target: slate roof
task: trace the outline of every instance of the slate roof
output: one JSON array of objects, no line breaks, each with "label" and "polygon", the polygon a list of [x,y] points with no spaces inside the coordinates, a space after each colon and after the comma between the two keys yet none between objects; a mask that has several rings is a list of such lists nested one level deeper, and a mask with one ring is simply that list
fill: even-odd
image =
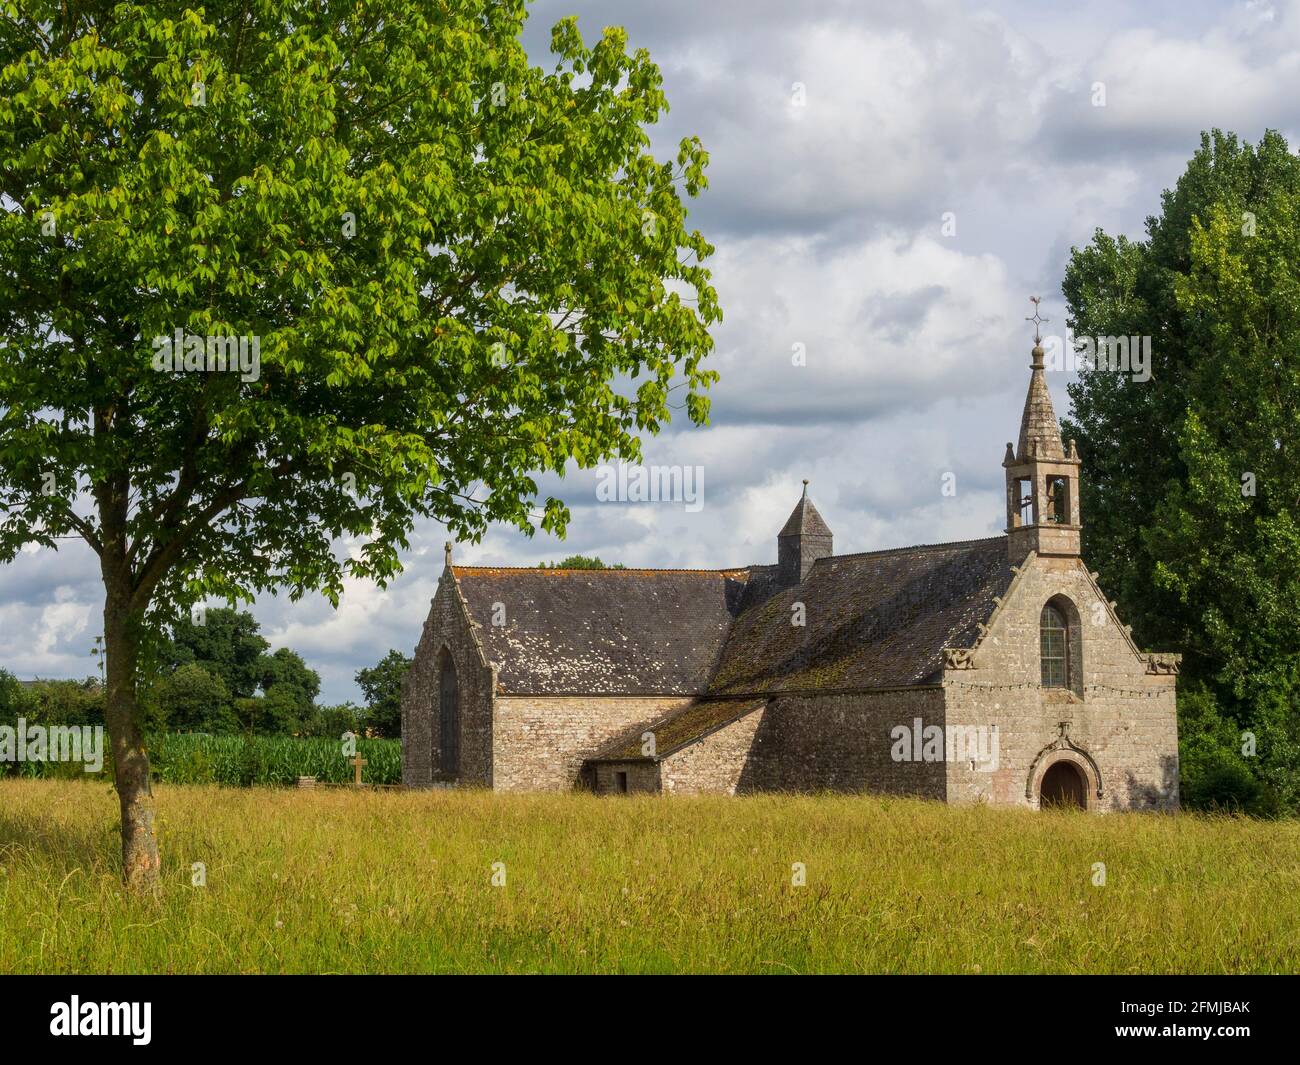
[{"label": "slate roof", "polygon": [[[623,761],[660,760],[747,716],[766,705],[767,698],[753,699],[725,699],[701,700],[665,716],[650,724],[636,726],[598,751],[589,761]],[[643,734],[650,731],[655,737],[655,754],[652,758],[643,754]]]},{"label": "slate roof", "polygon": [[805,483],[804,494],[779,533],[779,537],[799,536],[820,537],[832,537],[832,532],[807,495],[806,481]]},{"label": "slate roof", "polygon": [[[778,691],[910,686],[932,681],[942,666],[944,647],[970,647],[1012,578],[1004,535],[988,539],[828,557],[817,560],[802,585],[781,589],[773,565],[724,570],[568,570],[454,566],[453,571],[491,660],[499,665],[499,690],[508,694],[663,694],[746,695]],[[506,626],[492,626],[494,602],[504,604]],[[804,603],[805,626],[791,625],[794,603]]]},{"label": "slate roof", "polygon": [[[704,690],[711,679],[747,580],[746,570],[556,569],[456,566],[452,570],[491,660],[499,666],[498,687],[505,694],[695,694]],[[492,625],[495,603],[502,604],[506,625]]]},{"label": "slate roof", "polygon": [[[709,694],[848,688],[909,686],[931,681],[942,667],[942,648],[970,646],[995,607],[994,597],[1004,594],[1012,579],[1004,535],[988,539],[819,558],[802,584],[784,590],[737,618]],[[795,603],[803,603],[804,626],[792,624]]]}]

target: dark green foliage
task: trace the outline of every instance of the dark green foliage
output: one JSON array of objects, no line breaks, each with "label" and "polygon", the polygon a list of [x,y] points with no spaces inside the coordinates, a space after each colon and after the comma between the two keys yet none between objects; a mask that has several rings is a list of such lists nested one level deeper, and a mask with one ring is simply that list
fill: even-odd
[{"label": "dark green foliage", "polygon": [[310,706],[319,694],[320,686],[319,674],[308,668],[299,654],[287,648],[280,648],[271,655],[262,657],[259,661],[259,684],[264,692],[270,692],[275,686],[294,691],[304,706]]},{"label": "dark green foliage", "polygon": [[308,727],[315,710],[315,700],[321,687],[318,674],[309,669],[297,653],[287,648],[280,648],[273,654],[262,658],[259,663],[261,688],[264,694],[263,703],[264,731],[281,734],[296,734]]},{"label": "dark green foliage", "polygon": [[20,716],[25,716],[25,711],[28,704],[28,696],[24,688],[14,675],[6,670],[0,668],[0,724],[12,724]]},{"label": "dark green foliage", "polygon": [[359,733],[364,726],[366,711],[350,702],[332,706],[317,706],[311,719],[304,728],[304,735],[337,739],[347,732]]},{"label": "dark green foliage", "polygon": [[[1271,813],[1300,806],[1300,465],[1293,454],[1300,435],[1300,164],[1281,136],[1270,131],[1256,147],[1216,131],[1206,136],[1174,189],[1163,193],[1160,216],[1148,219],[1146,241],[1130,241],[1098,232],[1088,247],[1074,250],[1063,286],[1075,334],[1151,336],[1154,376],[1144,384],[1102,369],[1085,373],[1069,390],[1074,406],[1064,434],[1077,438],[1083,462],[1084,552],[1144,647],[1185,653],[1182,682],[1183,796],[1188,805],[1217,805]],[[1244,733],[1254,736],[1255,753],[1243,755]]]},{"label": "dark green foliage", "polygon": [[231,698],[248,698],[254,694],[261,682],[264,668],[263,659],[270,645],[259,633],[260,626],[250,613],[229,608],[210,608],[193,618],[185,617],[176,621],[161,652],[161,664],[164,671],[189,663],[197,663],[221,680]]},{"label": "dark green foliage", "polygon": [[557,562],[539,563],[537,568],[554,569],[570,569],[591,570],[614,569],[625,569],[624,564],[618,563],[607,565],[598,557],[592,557],[580,555],[572,555]]},{"label": "dark green foliage", "polygon": [[153,687],[152,698],[159,708],[159,720],[169,729],[177,731],[193,731],[213,733],[231,732],[238,728],[229,691],[221,678],[199,663],[191,662],[180,666],[175,672],[163,678]]},{"label": "dark green foliage", "polygon": [[83,681],[59,680],[40,680],[24,685],[8,672],[0,669],[0,724],[13,724],[19,716],[31,724],[49,725],[56,724],[103,724],[104,694],[98,679],[88,678]]},{"label": "dark green foliage", "polygon": [[274,684],[261,698],[249,701],[257,707],[250,720],[243,722],[244,726],[260,733],[272,735],[292,735],[302,732],[309,720],[312,709],[311,703],[304,703],[301,691],[290,684]]},{"label": "dark green foliage", "polygon": [[149,704],[154,708],[155,726],[184,731],[195,730],[216,733],[251,731],[266,734],[299,734],[311,728],[320,687],[319,674],[307,667],[301,656],[287,647],[268,654],[269,645],[259,632],[259,625],[250,613],[227,608],[210,608],[195,619],[181,619],[159,644],[162,675],[150,689]]},{"label": "dark green foliage", "polygon": [[401,690],[402,682],[413,660],[399,651],[391,649],[376,666],[358,671],[355,676],[356,682],[362,690],[366,704],[365,724],[376,735],[392,738],[400,737],[401,719]]}]

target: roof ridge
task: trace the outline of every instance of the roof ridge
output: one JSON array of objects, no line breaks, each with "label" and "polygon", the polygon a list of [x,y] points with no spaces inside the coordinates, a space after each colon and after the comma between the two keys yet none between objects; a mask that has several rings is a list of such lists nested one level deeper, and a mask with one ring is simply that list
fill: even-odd
[{"label": "roof ridge", "polygon": [[[712,568],[656,567],[633,567],[593,569],[578,567],[561,567],[453,564],[453,572],[470,571],[500,571],[523,572],[609,574],[640,575],[662,573],[683,573],[707,575],[751,574],[757,570],[774,570],[778,568],[775,564],[755,563],[742,565]],[[908,545],[877,550],[824,556],[815,560],[814,564],[866,557],[877,557],[906,552],[935,550],[989,543],[1005,539],[1006,534],[1002,533],[987,537],[927,544]]]},{"label": "roof ridge", "polygon": [[497,571],[504,570],[520,572],[614,574],[683,573],[718,575],[747,572],[751,567],[741,566],[709,568],[633,567],[591,569],[582,567],[561,567],[452,564],[452,571]]},{"label": "roof ridge", "polygon": [[906,552],[934,550],[991,543],[1005,539],[1006,533],[993,535],[995,536],[967,540],[903,546],[878,550],[825,556],[814,561],[814,566],[823,562],[832,562],[845,559],[882,556]]}]

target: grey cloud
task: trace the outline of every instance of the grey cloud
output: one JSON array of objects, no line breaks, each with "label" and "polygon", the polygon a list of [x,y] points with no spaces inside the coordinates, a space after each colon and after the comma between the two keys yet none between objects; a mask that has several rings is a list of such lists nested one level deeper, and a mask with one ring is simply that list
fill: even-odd
[{"label": "grey cloud", "polygon": [[[567,542],[494,527],[480,544],[457,544],[458,560],[528,565],[578,552],[639,565],[714,566],[774,560],[776,534],[806,477],[842,552],[987,535],[1002,525],[1001,448],[1015,435],[1028,374],[1027,294],[1046,296],[1050,317],[1064,322],[1058,286],[1070,245],[1087,241],[1095,225],[1135,234],[1194,148],[1201,126],[1219,123],[1255,140],[1265,125],[1300,129],[1300,86],[1286,59],[1300,44],[1296,3],[1254,8],[1185,4],[1145,8],[1102,0],[1056,9],[995,0],[977,11],[962,3],[862,2],[544,0],[533,5],[526,43],[541,62],[552,21],[575,11],[588,41],[607,23],[627,25],[632,47],[646,46],[661,66],[672,111],[651,134],[658,154],[672,154],[678,137],[699,133],[711,155],[711,186],[690,218],[719,249],[712,263],[726,318],[718,329],[712,427],[698,431],[680,421],[645,447],[647,463],[705,465],[707,502],[696,515],[673,506],[597,504],[591,471],[538,479],[542,492],[568,500],[574,515]],[[337,613],[325,601],[264,598],[253,609],[273,645],[295,647],[323,674],[325,700],[359,699],[352,675],[394,647],[409,653],[418,638],[441,567],[445,529],[422,522],[402,573],[386,591],[350,582]],[[21,557],[0,572],[0,667],[82,677],[94,669],[87,652],[101,605],[97,565],[87,549]],[[1108,107],[1092,109],[1086,93],[1095,79],[1107,80]],[[808,85],[808,107],[795,114],[788,105],[793,81]],[[945,470],[957,474],[957,495],[941,496],[938,480]],[[956,212],[957,236],[939,234],[944,211]],[[806,345],[807,366],[791,366],[794,343]],[[1058,413],[1067,409],[1062,382],[1051,382]]]},{"label": "grey cloud", "polygon": [[941,285],[928,285],[899,297],[886,297],[878,293],[869,295],[863,298],[860,319],[862,324],[879,332],[887,339],[895,343],[903,343],[912,338],[922,320],[939,305],[947,290]]}]

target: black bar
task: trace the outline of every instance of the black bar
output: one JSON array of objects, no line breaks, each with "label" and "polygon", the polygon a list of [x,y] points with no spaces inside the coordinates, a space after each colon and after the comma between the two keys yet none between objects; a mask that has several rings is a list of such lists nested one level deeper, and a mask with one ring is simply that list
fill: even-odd
[{"label": "black bar", "polygon": [[[91,1050],[110,1042],[131,1053],[192,1054],[327,1051],[343,1060],[421,1041],[433,1059],[449,1039],[481,1042],[485,1056],[540,1050],[595,1039],[622,1038],[625,1048],[700,1034],[690,1058],[717,1040],[747,1043],[756,1036],[801,1057],[849,1036],[862,1047],[949,1045],[986,1052],[1011,1048],[1069,1051],[1072,1057],[1095,1049],[1157,1051],[1183,1056],[1292,1048],[1296,1038],[1296,977],[1162,976],[1089,977],[953,976],[869,976],[820,979],[685,977],[692,984],[729,982],[730,988],[675,985],[661,977],[526,978],[399,976],[0,976],[6,1021],[4,1048]],[[99,1003],[135,1003],[140,1022],[149,1004],[147,1044],[129,1035],[53,1035],[50,1028],[68,1018],[74,995],[83,1018],[105,1019]]]}]

